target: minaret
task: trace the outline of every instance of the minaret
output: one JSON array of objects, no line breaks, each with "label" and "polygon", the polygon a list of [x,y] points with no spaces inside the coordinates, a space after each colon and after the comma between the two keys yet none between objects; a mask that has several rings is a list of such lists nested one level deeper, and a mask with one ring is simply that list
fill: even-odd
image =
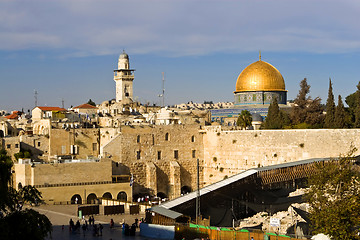
[{"label": "minaret", "polygon": [[116,83],[116,101],[118,102],[128,98],[132,100],[133,96],[133,84],[134,76],[133,72],[135,71],[134,69],[130,69],[129,61],[129,57],[125,52],[123,49],[123,53],[119,55],[118,64],[118,69],[114,71],[114,80]]}]

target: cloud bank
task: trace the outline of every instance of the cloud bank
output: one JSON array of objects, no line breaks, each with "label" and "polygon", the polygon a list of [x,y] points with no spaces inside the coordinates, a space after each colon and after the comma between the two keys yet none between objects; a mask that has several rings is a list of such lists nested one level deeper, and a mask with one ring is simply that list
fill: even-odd
[{"label": "cloud bank", "polygon": [[66,56],[82,56],[105,55],[120,51],[124,48],[134,53],[143,54],[153,53],[166,56],[184,56],[203,55],[219,52],[242,52],[255,51],[260,49],[268,51],[301,51],[321,53],[335,53],[360,51],[360,26],[357,22],[360,5],[359,1],[337,1],[329,0],[307,1],[290,1],[286,0],[270,1],[212,1],[206,0],[158,1],[139,0],[126,1],[110,0],[106,1],[84,0],[41,1],[33,0],[31,1],[0,1],[0,50],[4,51],[41,49],[46,50],[54,49],[67,51]]}]

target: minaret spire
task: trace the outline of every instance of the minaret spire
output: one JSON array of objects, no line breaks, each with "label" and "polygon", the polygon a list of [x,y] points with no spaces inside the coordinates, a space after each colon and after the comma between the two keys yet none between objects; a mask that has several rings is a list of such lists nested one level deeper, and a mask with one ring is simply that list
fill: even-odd
[{"label": "minaret spire", "polygon": [[259,50],[259,61],[261,61],[261,50]]}]

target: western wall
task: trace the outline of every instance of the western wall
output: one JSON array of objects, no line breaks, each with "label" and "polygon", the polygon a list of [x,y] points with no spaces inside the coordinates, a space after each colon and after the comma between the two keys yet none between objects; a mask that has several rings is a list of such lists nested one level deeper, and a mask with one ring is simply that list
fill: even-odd
[{"label": "western wall", "polygon": [[352,147],[356,147],[357,151],[353,154],[360,155],[360,129],[314,129],[280,130],[227,130],[219,126],[208,126],[203,130],[204,162],[204,179],[207,184],[215,182],[247,169],[270,165],[278,164],[306,159],[314,158],[337,157],[348,153]]}]

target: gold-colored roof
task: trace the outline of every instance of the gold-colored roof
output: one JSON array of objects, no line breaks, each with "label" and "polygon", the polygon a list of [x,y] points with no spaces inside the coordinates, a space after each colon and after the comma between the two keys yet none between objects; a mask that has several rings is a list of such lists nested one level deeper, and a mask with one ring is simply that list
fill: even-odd
[{"label": "gold-colored roof", "polygon": [[279,71],[275,67],[268,63],[260,60],[259,61],[252,63],[241,72],[237,80],[235,93],[245,91],[285,91],[285,83],[283,77]]}]

